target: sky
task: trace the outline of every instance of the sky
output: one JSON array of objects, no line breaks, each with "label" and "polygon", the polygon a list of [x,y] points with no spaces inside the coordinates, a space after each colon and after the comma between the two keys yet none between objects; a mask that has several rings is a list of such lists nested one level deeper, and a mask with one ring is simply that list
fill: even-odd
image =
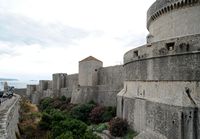
[{"label": "sky", "polygon": [[21,80],[28,80],[51,79],[52,73],[65,73],[69,74],[78,73],[78,62],[83,59],[89,56],[93,56],[102,61],[104,66],[111,66],[123,64],[123,54],[129,50],[142,45],[146,43],[146,36],[148,32],[146,28],[146,13],[150,5],[156,0],[71,0],[0,0],[0,77],[7,78],[15,78]]}]

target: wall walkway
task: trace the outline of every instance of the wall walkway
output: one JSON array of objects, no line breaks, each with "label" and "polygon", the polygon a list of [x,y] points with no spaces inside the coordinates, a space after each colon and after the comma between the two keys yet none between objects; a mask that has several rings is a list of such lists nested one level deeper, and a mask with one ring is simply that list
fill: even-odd
[{"label": "wall walkway", "polygon": [[16,139],[15,132],[18,132],[18,128],[17,124],[19,120],[19,112],[18,114],[19,108],[19,104],[20,96],[15,94],[12,98],[5,100],[0,106],[0,139]]}]

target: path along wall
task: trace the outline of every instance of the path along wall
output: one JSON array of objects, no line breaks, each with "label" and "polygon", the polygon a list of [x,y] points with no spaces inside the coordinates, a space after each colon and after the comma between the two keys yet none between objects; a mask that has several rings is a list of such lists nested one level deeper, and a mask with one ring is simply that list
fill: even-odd
[{"label": "path along wall", "polygon": [[19,108],[20,108],[19,104],[20,96],[16,94],[12,97],[12,98],[5,101],[0,105],[0,138],[3,139],[16,139],[16,132],[20,132],[18,130],[18,125],[17,127],[19,120]]}]

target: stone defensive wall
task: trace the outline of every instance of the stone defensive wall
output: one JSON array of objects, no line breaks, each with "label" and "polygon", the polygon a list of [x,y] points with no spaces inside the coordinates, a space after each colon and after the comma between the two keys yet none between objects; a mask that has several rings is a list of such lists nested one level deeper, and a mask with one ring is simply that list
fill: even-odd
[{"label": "stone defensive wall", "polygon": [[141,47],[136,48],[129,51],[124,55],[124,68],[126,75],[125,80],[159,80],[163,80],[168,81],[166,80],[189,81],[196,81],[200,80],[200,35],[193,35],[184,37],[162,41],[157,42],[145,45]]},{"label": "stone defensive wall", "polygon": [[98,83],[97,87],[98,91],[98,103],[102,105],[111,106],[116,106],[117,102],[117,94],[122,90],[123,86],[124,78],[125,80],[124,67],[121,65],[116,65],[118,66],[114,66],[108,67],[100,68],[98,74]]},{"label": "stone defensive wall", "polygon": [[154,42],[162,40],[185,36],[195,34],[200,34],[200,30],[199,26],[200,18],[199,19],[200,13],[200,0],[156,0],[156,1],[149,9],[147,13],[147,28],[150,33],[148,37],[147,35],[147,41],[150,42]]},{"label": "stone defensive wall", "polygon": [[71,102],[74,103],[85,103],[91,100],[92,100],[98,103],[99,104],[106,106],[116,106],[117,102],[117,93],[119,93],[123,87],[123,82],[125,77],[124,74],[123,67],[122,65],[118,65],[116,66],[106,67],[102,67],[98,69],[97,74],[97,84],[94,86],[78,86],[74,91],[72,94],[72,98]]},{"label": "stone defensive wall", "polygon": [[14,94],[14,96],[10,99],[8,99],[1,104],[0,107],[0,139],[16,139],[16,133],[18,133],[19,132],[17,124],[18,124],[19,120],[19,108],[20,108],[19,104],[20,96],[16,94]]},{"label": "stone defensive wall", "polygon": [[[38,104],[38,103],[42,98],[49,97],[54,97],[63,96],[63,95],[69,98],[71,97],[71,102],[74,103],[84,103],[88,102],[92,100],[102,105],[109,106],[116,106],[117,102],[117,93],[119,93],[123,87],[123,82],[125,78],[124,69],[123,65],[116,65],[118,66],[104,67],[97,68],[94,65],[94,69],[90,67],[91,69],[89,70],[93,71],[95,76],[91,76],[91,74],[86,72],[86,74],[82,74],[81,78],[81,80],[79,80],[80,76],[77,74],[68,75],[65,73],[61,73],[53,74],[52,77],[52,81],[50,80],[41,80],[39,81],[39,85],[27,85],[27,93],[26,91],[27,96],[32,102],[33,103]],[[79,81],[83,84],[85,84],[86,85],[81,85],[80,86]],[[86,64],[88,65],[89,60]],[[82,79],[86,79],[86,81],[84,80]],[[85,68],[84,71],[86,71]],[[84,78],[82,78],[83,75]]]},{"label": "stone defensive wall", "polygon": [[117,94],[122,90],[123,86],[123,82],[125,77],[124,74],[123,67],[122,65],[118,65],[116,66],[106,67],[102,67],[98,69],[97,80],[97,85],[93,86],[78,86],[74,91],[72,95],[72,99],[71,102],[74,103],[85,103],[91,100],[92,100],[98,103],[99,104],[106,106],[116,106],[117,102]]},{"label": "stone defensive wall", "polygon": [[200,131],[199,127],[200,123],[200,114],[199,110],[200,106],[200,54],[200,34],[196,35],[193,35],[149,43],[143,46],[128,51],[124,56],[124,62],[125,78],[124,87],[117,96],[117,116],[127,119],[133,129],[139,132],[139,137],[144,138],[148,137],[162,139],[195,139],[200,138]]},{"label": "stone defensive wall", "polygon": [[21,96],[26,97],[26,88],[17,88],[14,90],[15,94],[17,94]]},{"label": "stone defensive wall", "polygon": [[154,136],[151,138],[157,138],[157,136],[164,136],[158,139],[196,139],[200,138],[200,129],[198,128],[200,123],[200,113],[198,108],[200,105],[199,97],[200,87],[200,82],[192,81],[125,81],[124,85],[124,89],[118,94],[117,115],[126,119],[127,119],[132,128],[137,131],[143,136],[147,134],[148,139],[150,135]]},{"label": "stone defensive wall", "polygon": [[70,74],[72,75],[68,75],[67,78],[66,83],[64,84],[66,84],[64,88],[61,88],[61,97],[63,95],[69,98],[72,96],[73,91],[78,85],[78,74]]}]

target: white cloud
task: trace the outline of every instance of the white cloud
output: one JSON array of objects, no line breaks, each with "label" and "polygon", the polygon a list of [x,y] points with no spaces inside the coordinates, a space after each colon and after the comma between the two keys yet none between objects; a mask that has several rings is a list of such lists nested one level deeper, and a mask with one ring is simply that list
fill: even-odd
[{"label": "white cloud", "polygon": [[14,14],[0,14],[0,40],[2,41],[14,43],[20,44],[18,43],[24,43],[28,45],[31,44],[40,44],[44,46],[49,46],[57,44],[62,45],[68,45],[75,42],[74,41],[74,40],[79,39],[86,37],[89,33],[81,29],[76,28],[61,24],[51,24],[43,25],[29,18]]},{"label": "white cloud", "polygon": [[24,79],[43,79],[50,78],[52,73],[62,72],[73,73],[78,72],[78,61],[90,55],[92,55],[103,61],[105,66],[109,66],[123,63],[123,56],[125,52],[137,46],[145,43],[145,38],[147,33],[146,26],[146,12],[148,8],[155,0],[142,0],[138,1],[128,0],[51,0],[0,0],[0,60],[0,77],[14,77]]}]

